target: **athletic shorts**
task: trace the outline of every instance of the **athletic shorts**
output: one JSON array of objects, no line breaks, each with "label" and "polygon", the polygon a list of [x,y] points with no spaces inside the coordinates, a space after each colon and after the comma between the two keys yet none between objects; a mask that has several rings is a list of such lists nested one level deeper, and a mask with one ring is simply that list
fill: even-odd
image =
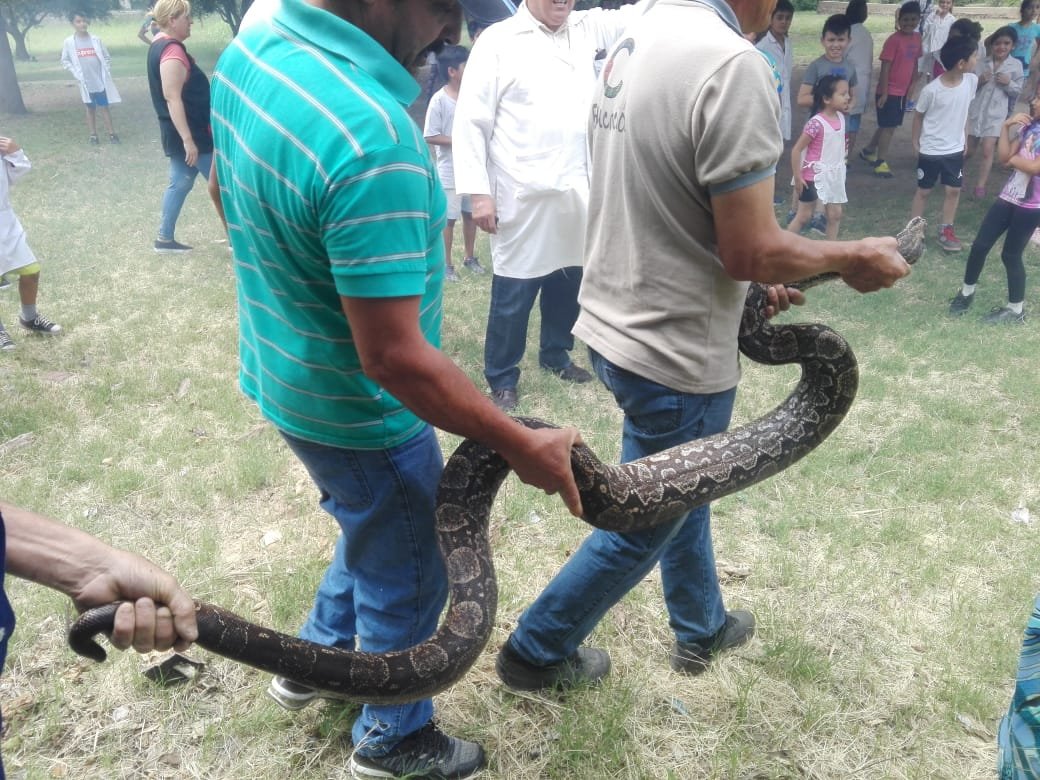
[{"label": "athletic shorts", "polygon": [[862,114],[851,114],[846,117],[846,133],[858,133],[861,123]]},{"label": "athletic shorts", "polygon": [[810,203],[815,203],[819,198],[814,181],[805,181],[805,187],[799,197],[799,202]]},{"label": "athletic shorts", "polygon": [[877,125],[881,128],[894,128],[902,125],[905,112],[906,96],[889,96],[881,107],[877,108]]},{"label": "athletic shorts", "polygon": [[941,180],[942,184],[948,187],[960,189],[962,185],[963,151],[954,154],[939,156],[919,154],[917,166],[917,185],[919,189],[929,190],[933,188],[937,180]]},{"label": "athletic shorts", "polygon": [[90,101],[87,105],[94,107],[108,107],[109,103],[106,91],[102,91],[89,93]]}]

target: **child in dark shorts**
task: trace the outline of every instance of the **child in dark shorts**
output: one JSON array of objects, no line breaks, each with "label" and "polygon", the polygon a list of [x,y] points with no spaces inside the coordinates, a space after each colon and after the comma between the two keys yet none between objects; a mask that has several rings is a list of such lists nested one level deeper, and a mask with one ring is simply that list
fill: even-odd
[{"label": "child in dark shorts", "polygon": [[940,61],[947,71],[923,87],[916,105],[911,134],[914,151],[918,154],[917,171],[917,189],[911,207],[911,217],[923,216],[927,199],[936,182],[942,180],[945,191],[938,237],[938,244],[947,252],[961,251],[962,245],[952,229],[963,181],[962,170],[964,157],[965,127],[969,107],[979,81],[974,71],[978,52],[974,41],[968,38],[951,37],[939,52]]},{"label": "child in dark shorts", "polygon": [[875,175],[884,178],[891,178],[893,174],[886,160],[888,150],[895,128],[902,125],[907,98],[916,74],[917,62],[922,52],[922,39],[918,30],[921,14],[920,4],[915,0],[911,0],[901,5],[898,16],[898,30],[887,39],[880,55],[881,64],[876,96],[877,118],[877,128],[870,141],[860,154],[861,159],[871,164]]}]

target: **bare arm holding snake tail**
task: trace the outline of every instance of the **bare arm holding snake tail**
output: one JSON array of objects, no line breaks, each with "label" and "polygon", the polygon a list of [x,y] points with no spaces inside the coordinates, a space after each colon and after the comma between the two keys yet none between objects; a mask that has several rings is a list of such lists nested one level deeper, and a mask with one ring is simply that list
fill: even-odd
[{"label": "bare arm holding snake tail", "polygon": [[194,602],[171,575],[140,556],[110,546],[93,536],[33,512],[0,501],[6,536],[6,572],[44,585],[68,595],[81,610],[123,599],[115,615],[111,643],[119,649],[133,648],[139,652],[176,648],[183,651],[197,636]]},{"label": "bare arm holding snake tail", "polygon": [[772,203],[773,181],[771,177],[750,186],[712,197],[712,209],[720,258],[728,274],[738,280],[749,280],[769,284],[794,282],[822,273],[837,273],[846,284],[860,292],[868,292],[889,287],[909,273],[909,267],[899,252],[895,237],[867,238],[854,241],[822,241],[810,240],[781,229],[774,215]]}]

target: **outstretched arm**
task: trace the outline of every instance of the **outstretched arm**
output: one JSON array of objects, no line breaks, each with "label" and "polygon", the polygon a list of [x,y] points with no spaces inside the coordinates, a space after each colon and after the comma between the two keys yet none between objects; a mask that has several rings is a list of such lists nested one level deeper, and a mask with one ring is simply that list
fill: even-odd
[{"label": "outstretched arm", "polygon": [[769,177],[747,187],[712,196],[711,201],[719,254],[727,273],[735,279],[772,283],[794,282],[823,272],[838,272],[848,285],[861,292],[868,292],[890,286],[909,272],[909,267],[898,251],[895,238],[866,238],[856,241],[821,241],[809,240],[780,228],[773,211],[772,196],[773,179]]},{"label": "outstretched arm", "polygon": [[171,575],[140,556],[114,548],[84,532],[38,514],[0,501],[0,509],[6,530],[6,570],[12,574],[45,585],[68,595],[80,610],[120,600],[128,601],[117,610],[111,643],[119,649],[133,648],[139,652],[175,648],[184,649],[197,638],[194,602]]}]

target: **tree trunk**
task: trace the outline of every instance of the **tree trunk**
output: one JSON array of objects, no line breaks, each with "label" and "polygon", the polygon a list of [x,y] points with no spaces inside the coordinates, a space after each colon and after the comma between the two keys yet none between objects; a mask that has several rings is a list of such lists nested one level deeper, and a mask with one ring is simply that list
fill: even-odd
[{"label": "tree trunk", "polygon": [[28,114],[19,86],[15,69],[13,55],[7,33],[7,23],[0,14],[0,113],[11,114]]},{"label": "tree trunk", "polygon": [[19,61],[25,62],[33,60],[27,49],[26,42],[26,32],[18,30],[8,23],[7,32],[15,42],[14,57]]}]

